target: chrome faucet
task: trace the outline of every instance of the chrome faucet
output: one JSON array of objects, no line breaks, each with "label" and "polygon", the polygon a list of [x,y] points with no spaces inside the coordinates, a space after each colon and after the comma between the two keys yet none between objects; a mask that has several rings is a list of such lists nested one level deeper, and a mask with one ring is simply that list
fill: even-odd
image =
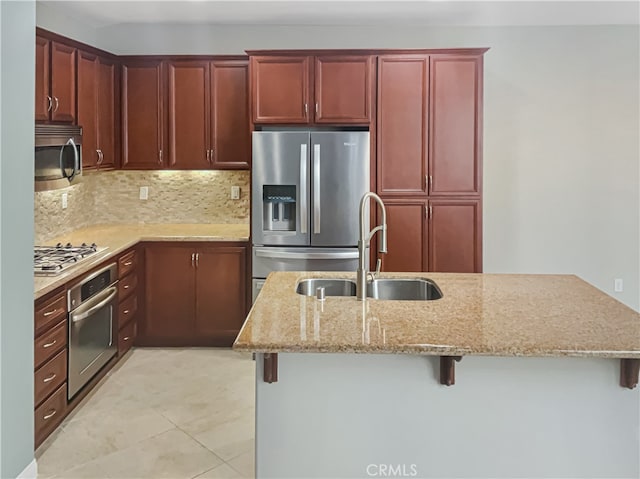
[{"label": "chrome faucet", "polygon": [[[376,194],[372,192],[366,192],[361,199],[359,208],[360,214],[359,227],[360,237],[358,242],[359,264],[357,271],[356,294],[357,300],[362,301],[366,299],[366,291],[368,271],[367,258],[366,252],[370,245],[370,240],[378,230],[382,232],[382,237],[378,251],[381,253],[387,253],[387,234],[386,211],[385,206],[381,198]],[[364,229],[366,223],[365,210],[368,198],[372,198],[377,202],[381,209],[382,213],[382,224],[375,227],[369,232],[365,232]],[[380,268],[380,260],[378,259],[376,273],[378,273]]]}]

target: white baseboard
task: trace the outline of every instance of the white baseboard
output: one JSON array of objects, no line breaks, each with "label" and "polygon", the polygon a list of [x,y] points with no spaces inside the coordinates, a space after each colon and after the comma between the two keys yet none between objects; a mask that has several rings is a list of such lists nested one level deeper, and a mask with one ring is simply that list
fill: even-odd
[{"label": "white baseboard", "polygon": [[35,457],[30,464],[18,475],[17,479],[37,479],[37,463],[35,459]]}]

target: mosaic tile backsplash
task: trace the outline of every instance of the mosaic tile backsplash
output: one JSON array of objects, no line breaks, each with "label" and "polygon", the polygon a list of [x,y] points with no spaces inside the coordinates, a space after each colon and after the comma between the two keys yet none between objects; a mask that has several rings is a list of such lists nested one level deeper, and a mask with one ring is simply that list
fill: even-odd
[{"label": "mosaic tile backsplash", "polygon": [[[43,244],[49,239],[79,228],[99,224],[148,223],[249,223],[250,187],[250,171],[220,171],[130,171],[86,172],[77,184],[65,189],[35,193],[34,219],[35,223],[35,244]],[[240,186],[241,191],[240,200],[230,200],[231,186]],[[139,190],[141,186],[149,187],[148,200],[139,200]],[[64,192],[68,193],[68,207],[62,210],[62,196]]]}]

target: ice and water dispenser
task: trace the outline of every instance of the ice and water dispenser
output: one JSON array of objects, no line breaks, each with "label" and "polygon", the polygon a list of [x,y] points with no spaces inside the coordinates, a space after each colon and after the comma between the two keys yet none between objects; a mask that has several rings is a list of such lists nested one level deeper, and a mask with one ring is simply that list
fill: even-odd
[{"label": "ice and water dispenser", "polygon": [[263,185],[263,227],[264,231],[296,231],[296,185]]}]

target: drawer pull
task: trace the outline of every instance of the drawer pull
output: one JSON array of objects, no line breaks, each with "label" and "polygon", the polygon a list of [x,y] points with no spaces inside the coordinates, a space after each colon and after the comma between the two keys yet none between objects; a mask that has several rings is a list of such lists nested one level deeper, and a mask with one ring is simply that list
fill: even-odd
[{"label": "drawer pull", "polygon": [[131,338],[128,336],[123,338],[124,341],[127,341]]},{"label": "drawer pull", "polygon": [[123,289],[125,289],[125,290],[129,288],[129,285],[124,285]]},{"label": "drawer pull", "polygon": [[43,379],[43,383],[47,383],[52,381],[52,380],[56,378],[57,375],[54,373],[48,377]]},{"label": "drawer pull", "polygon": [[125,314],[125,315],[129,313],[129,310],[125,310],[124,309],[123,314]]},{"label": "drawer pull", "polygon": [[57,312],[58,310],[57,308],[51,311],[46,312],[42,315],[45,317],[47,317]]},{"label": "drawer pull", "polygon": [[52,412],[44,416],[43,415],[43,420],[47,420],[54,416],[57,412],[54,408],[52,411]]},{"label": "drawer pull", "polygon": [[45,349],[51,347],[57,343],[57,340],[53,340],[52,342],[44,344],[42,347]]},{"label": "drawer pull", "polygon": [[124,265],[124,266],[128,266],[132,265],[132,261],[127,261],[129,262],[125,262]]}]

